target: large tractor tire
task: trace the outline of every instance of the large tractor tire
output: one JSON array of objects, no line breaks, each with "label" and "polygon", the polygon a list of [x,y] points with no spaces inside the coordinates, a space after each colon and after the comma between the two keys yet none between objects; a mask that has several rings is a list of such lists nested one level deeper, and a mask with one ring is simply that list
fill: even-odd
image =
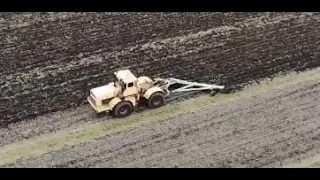
[{"label": "large tractor tire", "polygon": [[113,109],[112,112],[113,113],[113,117],[117,118],[121,118],[131,115],[133,111],[133,107],[131,103],[127,101],[123,101],[119,102]]},{"label": "large tractor tire", "polygon": [[164,93],[160,92],[156,92],[152,94],[148,100],[148,107],[152,109],[160,107],[164,105],[164,101],[165,101],[164,97]]}]

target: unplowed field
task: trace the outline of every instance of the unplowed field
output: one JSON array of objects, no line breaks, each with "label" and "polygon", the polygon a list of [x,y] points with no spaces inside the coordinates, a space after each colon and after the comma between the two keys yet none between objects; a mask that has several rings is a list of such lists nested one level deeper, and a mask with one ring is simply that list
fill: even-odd
[{"label": "unplowed field", "polygon": [[168,77],[174,77],[198,81],[218,81],[229,87],[236,87],[253,80],[270,76],[281,71],[294,70],[302,70],[320,65],[319,56],[320,31],[319,13],[0,13],[0,86],[1,90],[0,105],[0,116],[1,124],[5,126],[9,123],[34,117],[50,112],[62,110],[72,107],[76,107],[84,103],[90,88],[107,83],[115,69],[122,67],[130,67],[135,74]]}]

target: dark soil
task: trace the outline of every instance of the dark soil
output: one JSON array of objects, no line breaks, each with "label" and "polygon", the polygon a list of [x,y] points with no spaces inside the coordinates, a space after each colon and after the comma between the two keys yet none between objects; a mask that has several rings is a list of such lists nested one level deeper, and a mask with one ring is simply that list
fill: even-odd
[{"label": "dark soil", "polygon": [[91,88],[104,84],[111,80],[113,71],[121,67],[129,67],[135,74],[166,77],[173,77],[204,82],[214,81],[213,77],[219,77],[220,83],[233,88],[239,88],[244,84],[282,72],[305,69],[319,66],[320,32],[319,13],[17,13],[0,13],[0,87],[2,96],[0,98],[0,120],[3,128],[10,123],[28,119],[51,112],[78,106],[86,102],[86,97]]}]

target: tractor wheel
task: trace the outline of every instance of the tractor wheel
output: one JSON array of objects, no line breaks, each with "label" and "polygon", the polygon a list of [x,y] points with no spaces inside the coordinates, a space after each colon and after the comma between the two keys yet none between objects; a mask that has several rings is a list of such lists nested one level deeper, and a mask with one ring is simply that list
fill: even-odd
[{"label": "tractor wheel", "polygon": [[211,91],[210,94],[210,96],[214,96],[219,92],[215,91]]},{"label": "tractor wheel", "polygon": [[155,92],[155,94],[154,92],[148,100],[148,104],[149,108],[156,108],[160,107],[164,105],[164,94],[160,92]]},{"label": "tractor wheel", "polygon": [[117,118],[122,118],[130,115],[133,111],[133,107],[131,103],[127,101],[124,101],[120,102],[114,107],[112,112],[114,117]]}]

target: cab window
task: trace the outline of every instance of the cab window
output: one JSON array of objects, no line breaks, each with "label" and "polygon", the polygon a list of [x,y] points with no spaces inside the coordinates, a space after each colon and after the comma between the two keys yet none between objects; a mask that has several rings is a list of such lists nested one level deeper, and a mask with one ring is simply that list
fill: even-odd
[{"label": "cab window", "polygon": [[132,87],[133,85],[133,83],[128,83],[128,87]]}]

